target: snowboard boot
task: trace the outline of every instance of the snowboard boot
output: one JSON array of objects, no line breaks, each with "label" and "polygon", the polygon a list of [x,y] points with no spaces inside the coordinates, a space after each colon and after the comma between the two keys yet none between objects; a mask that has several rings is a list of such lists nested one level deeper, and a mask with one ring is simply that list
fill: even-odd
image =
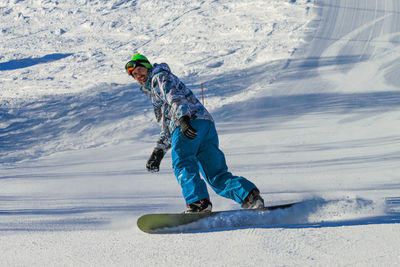
[{"label": "snowboard boot", "polygon": [[264,201],[262,197],[260,195],[260,191],[256,188],[254,189],[253,189],[245,199],[243,202],[242,207],[244,209],[263,209],[264,207]]},{"label": "snowboard boot", "polygon": [[187,204],[187,209],[185,213],[198,213],[211,212],[212,208],[212,202],[211,204],[210,199],[207,198],[195,202],[193,203]]}]

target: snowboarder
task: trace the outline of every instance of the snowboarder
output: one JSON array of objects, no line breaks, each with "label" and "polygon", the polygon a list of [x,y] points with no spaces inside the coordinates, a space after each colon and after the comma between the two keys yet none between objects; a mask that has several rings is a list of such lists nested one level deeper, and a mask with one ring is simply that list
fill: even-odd
[{"label": "snowboarder", "polygon": [[212,189],[219,195],[233,200],[240,204],[243,209],[258,209],[264,207],[264,202],[257,187],[246,178],[232,175],[228,170],[223,152],[218,148],[218,137],[212,116],[189,89],[171,71],[166,63],[152,65],[146,57],[137,52],[125,66],[126,72],[142,85],[141,90],[151,99],[157,121],[161,127],[160,137],[146,165],[147,170],[151,172],[158,172],[161,161],[168,149],[172,148],[172,162],[174,173],[182,189],[183,196],[187,206],[186,213],[201,212],[211,212],[212,206],[205,182],[200,176],[199,171]]}]

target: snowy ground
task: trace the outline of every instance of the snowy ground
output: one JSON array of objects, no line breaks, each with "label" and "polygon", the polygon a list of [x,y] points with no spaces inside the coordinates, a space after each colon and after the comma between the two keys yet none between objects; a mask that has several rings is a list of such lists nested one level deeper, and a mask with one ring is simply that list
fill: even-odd
[{"label": "snowy ground", "polygon": [[[1,266],[202,266],[260,265],[265,266],[400,266],[400,123],[400,2],[396,0],[280,0],[246,1],[224,0],[212,1],[35,1],[21,0],[0,2],[1,40],[0,77],[0,230]],[[179,187],[172,173],[170,156],[165,157],[160,174],[149,174],[143,169],[158,134],[149,102],[138,92],[139,87],[124,72],[123,66],[135,50],[144,53],[153,62],[167,61],[175,73],[200,97],[200,83],[204,84],[206,94],[205,105],[215,116],[222,146],[232,172],[247,177],[259,186],[268,204],[302,200],[307,202],[287,211],[271,212],[258,227],[233,230],[229,227],[210,232],[207,227],[212,221],[204,222],[204,231],[189,234],[147,235],[136,228],[136,219],[143,214],[153,212],[176,212],[185,209]],[[211,193],[215,211],[238,208],[237,204]]]}]

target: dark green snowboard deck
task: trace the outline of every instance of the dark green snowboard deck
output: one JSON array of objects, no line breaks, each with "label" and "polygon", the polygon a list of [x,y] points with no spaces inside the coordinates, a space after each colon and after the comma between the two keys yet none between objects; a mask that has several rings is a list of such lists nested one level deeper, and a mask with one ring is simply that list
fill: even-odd
[{"label": "dark green snowboard deck", "polygon": [[[163,231],[164,229],[176,227],[192,223],[200,220],[206,218],[212,217],[218,215],[230,214],[234,212],[253,212],[268,211],[280,209],[287,209],[300,202],[296,202],[294,203],[284,204],[265,207],[264,209],[258,210],[238,210],[220,211],[204,213],[181,213],[159,214],[147,214],[140,217],[137,222],[137,226],[144,232],[149,233],[155,233],[172,232],[170,231]],[[174,232],[184,232],[178,230]]]}]

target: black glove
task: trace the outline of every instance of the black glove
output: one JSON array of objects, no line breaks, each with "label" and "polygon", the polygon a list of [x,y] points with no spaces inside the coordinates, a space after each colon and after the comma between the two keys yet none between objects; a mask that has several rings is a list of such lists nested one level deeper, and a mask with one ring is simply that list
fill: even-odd
[{"label": "black glove", "polygon": [[149,172],[158,172],[161,161],[163,159],[164,155],[164,151],[161,149],[154,149],[154,150],[147,162],[146,167]]},{"label": "black glove", "polygon": [[179,119],[180,125],[181,130],[182,132],[187,138],[192,139],[196,138],[197,136],[197,131],[191,126],[190,121],[190,117],[188,116],[184,116]]}]

